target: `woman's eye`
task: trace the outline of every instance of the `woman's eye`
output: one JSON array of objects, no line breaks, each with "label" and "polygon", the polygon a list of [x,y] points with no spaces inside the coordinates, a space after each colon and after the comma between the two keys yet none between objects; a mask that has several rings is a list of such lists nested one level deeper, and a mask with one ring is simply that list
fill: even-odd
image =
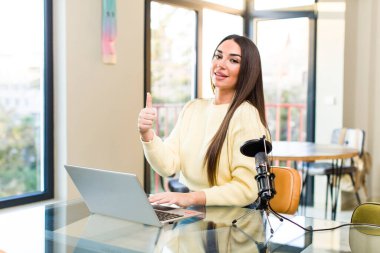
[{"label": "woman's eye", "polygon": [[222,56],[217,54],[215,54],[214,57],[216,59],[222,59]]},{"label": "woman's eye", "polygon": [[239,63],[239,60],[233,59],[229,60],[233,63]]}]

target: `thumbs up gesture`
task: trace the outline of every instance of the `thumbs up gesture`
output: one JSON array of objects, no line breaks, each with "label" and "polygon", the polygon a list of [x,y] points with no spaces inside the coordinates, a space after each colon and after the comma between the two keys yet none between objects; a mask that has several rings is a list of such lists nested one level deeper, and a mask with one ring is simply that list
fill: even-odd
[{"label": "thumbs up gesture", "polygon": [[152,140],[154,136],[153,127],[154,122],[156,121],[157,115],[156,109],[152,107],[152,97],[150,93],[147,93],[146,102],[146,107],[141,110],[138,117],[138,127],[141,137],[142,140],[147,142]]}]

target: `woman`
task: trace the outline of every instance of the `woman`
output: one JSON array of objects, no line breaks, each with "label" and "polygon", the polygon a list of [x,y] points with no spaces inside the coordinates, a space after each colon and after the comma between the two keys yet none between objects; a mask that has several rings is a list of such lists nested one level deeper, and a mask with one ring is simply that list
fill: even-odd
[{"label": "woman", "polygon": [[212,87],[215,95],[215,99],[196,99],[189,102],[185,105],[172,132],[164,142],[154,134],[152,127],[156,118],[156,113],[152,106],[152,97],[147,93],[147,105],[139,114],[138,125],[145,156],[150,164],[157,173],[165,177],[180,171],[180,181],[190,189],[190,193],[165,192],[156,194],[150,197],[150,202],[175,204],[186,207],[192,205],[245,206],[253,202],[257,197],[258,192],[255,178],[254,160],[241,154],[240,147],[246,140],[257,139],[265,135],[269,137],[265,115],[261,65],[258,49],[250,39],[237,35],[230,35],[223,39],[215,50],[210,71]]}]

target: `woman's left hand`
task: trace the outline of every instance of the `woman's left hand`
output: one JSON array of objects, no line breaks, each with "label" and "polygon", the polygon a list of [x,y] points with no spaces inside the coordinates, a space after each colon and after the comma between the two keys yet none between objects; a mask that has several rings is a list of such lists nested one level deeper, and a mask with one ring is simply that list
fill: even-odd
[{"label": "woman's left hand", "polygon": [[177,205],[181,207],[187,207],[193,205],[205,205],[206,201],[205,193],[203,191],[200,191],[196,192],[185,193],[171,192],[164,192],[155,194],[149,197],[149,201],[152,203],[163,204],[173,204]]}]

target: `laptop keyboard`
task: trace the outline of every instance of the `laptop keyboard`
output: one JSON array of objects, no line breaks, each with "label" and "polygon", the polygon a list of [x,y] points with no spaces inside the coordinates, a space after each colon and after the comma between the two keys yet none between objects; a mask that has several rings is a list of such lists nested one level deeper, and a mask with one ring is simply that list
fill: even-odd
[{"label": "laptop keyboard", "polygon": [[157,215],[159,220],[162,221],[178,218],[183,216],[184,215],[179,215],[165,212],[157,210],[155,210],[155,211]]}]

